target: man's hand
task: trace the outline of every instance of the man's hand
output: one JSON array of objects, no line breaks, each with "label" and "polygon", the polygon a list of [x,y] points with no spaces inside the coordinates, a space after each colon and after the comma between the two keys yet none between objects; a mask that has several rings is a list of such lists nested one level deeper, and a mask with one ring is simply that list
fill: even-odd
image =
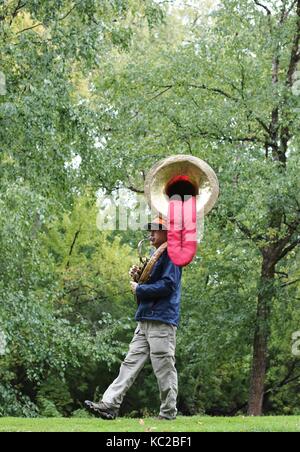
[{"label": "man's hand", "polygon": [[131,290],[133,294],[136,294],[136,289],[138,285],[136,282],[130,282]]},{"label": "man's hand", "polygon": [[136,265],[135,265],[131,267],[129,271],[129,276],[136,282],[137,282],[141,274],[141,268]]}]

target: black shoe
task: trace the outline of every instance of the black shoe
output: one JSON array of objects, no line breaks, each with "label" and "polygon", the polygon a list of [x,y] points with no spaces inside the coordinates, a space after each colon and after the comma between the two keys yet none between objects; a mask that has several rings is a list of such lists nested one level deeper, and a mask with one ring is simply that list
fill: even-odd
[{"label": "black shoe", "polygon": [[105,404],[103,402],[95,403],[88,400],[87,399],[84,403],[86,408],[92,413],[102,418],[103,419],[112,420],[116,418],[118,414],[118,411],[114,409],[110,408]]},{"label": "black shoe", "polygon": [[173,420],[177,419],[175,417],[173,418],[168,418],[161,415],[159,415],[154,419],[159,420]]}]

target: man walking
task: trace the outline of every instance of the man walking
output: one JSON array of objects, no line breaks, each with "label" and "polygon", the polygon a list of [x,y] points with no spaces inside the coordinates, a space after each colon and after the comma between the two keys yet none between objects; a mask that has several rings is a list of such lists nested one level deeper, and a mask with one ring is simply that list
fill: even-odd
[{"label": "man walking", "polygon": [[[175,419],[177,413],[176,402],[178,389],[177,374],[175,362],[176,332],[179,320],[182,269],[171,261],[166,249],[159,258],[152,269],[149,280],[144,284],[130,283],[132,292],[137,295],[138,307],[135,318],[138,322],[133,338],[130,344],[128,353],[120,368],[118,376],[107,389],[99,403],[94,403],[90,401],[85,402],[86,407],[91,411],[106,419],[115,419],[118,414],[119,408],[126,393],[133,383],[149,357],[159,386],[161,404],[158,419]],[[167,230],[166,223],[163,219],[158,217],[153,222],[148,224],[148,228],[151,232],[150,239],[151,244],[157,249],[167,241]],[[130,271],[132,277],[136,271],[136,267],[132,267]]]}]

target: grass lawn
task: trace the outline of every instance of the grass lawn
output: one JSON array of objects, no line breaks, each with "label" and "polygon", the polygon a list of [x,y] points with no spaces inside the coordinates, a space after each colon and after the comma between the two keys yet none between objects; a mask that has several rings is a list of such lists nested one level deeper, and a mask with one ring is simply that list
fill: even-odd
[{"label": "grass lawn", "polygon": [[257,417],[239,417],[229,418],[196,416],[190,417],[179,416],[175,421],[159,421],[153,418],[136,419],[120,418],[114,421],[109,421],[93,418],[44,418],[34,419],[12,418],[0,418],[0,432],[154,432],[152,433],[161,432],[300,432],[300,416]]}]

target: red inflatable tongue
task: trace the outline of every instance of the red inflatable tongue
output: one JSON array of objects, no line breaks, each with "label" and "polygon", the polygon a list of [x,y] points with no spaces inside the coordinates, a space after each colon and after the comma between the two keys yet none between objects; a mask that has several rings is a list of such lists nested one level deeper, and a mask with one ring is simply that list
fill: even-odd
[{"label": "red inflatable tongue", "polygon": [[173,263],[179,266],[186,266],[192,261],[196,253],[197,249],[196,213],[196,196],[191,196],[187,201],[175,200],[170,200],[169,204],[168,219],[169,228],[168,231],[168,254]]}]

